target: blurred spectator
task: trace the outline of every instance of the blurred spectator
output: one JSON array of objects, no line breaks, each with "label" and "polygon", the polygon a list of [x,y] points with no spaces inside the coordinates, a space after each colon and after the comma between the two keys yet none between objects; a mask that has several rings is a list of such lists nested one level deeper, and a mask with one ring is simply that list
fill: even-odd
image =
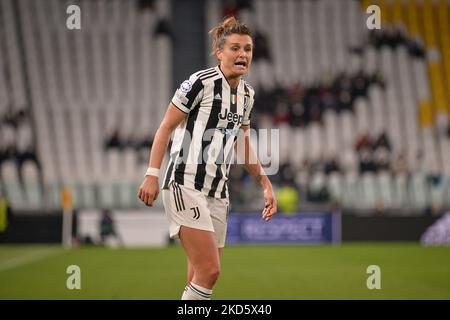
[{"label": "blurred spectator", "polygon": [[291,164],[291,163],[288,162],[281,164],[280,168],[279,173],[280,171],[280,184],[285,185],[293,185],[295,188],[295,173]]},{"label": "blurred spectator", "polygon": [[386,148],[389,152],[393,149],[391,149],[391,144],[387,134],[384,131],[375,141],[373,145],[373,149],[375,150],[379,148]]},{"label": "blurred spectator", "polygon": [[225,17],[233,16],[237,17],[239,12],[239,9],[238,4],[236,0],[223,0],[222,11],[222,16]]},{"label": "blurred spectator", "polygon": [[333,172],[340,172],[341,170],[340,166],[335,156],[333,156],[327,161],[326,161],[324,170],[327,175],[328,175]]},{"label": "blurred spectator", "polygon": [[0,169],[2,164],[7,158],[6,151],[1,144],[0,142]]},{"label": "blurred spectator", "polygon": [[425,52],[424,47],[420,38],[418,38],[414,37],[414,38],[409,40],[408,46],[408,50],[410,54],[411,55],[418,58],[425,58]]},{"label": "blurred spectator", "polygon": [[318,188],[309,187],[308,189],[307,196],[307,200],[314,203],[326,203],[330,201],[330,194],[326,185],[323,185]]},{"label": "blurred spectator", "polygon": [[401,35],[400,29],[393,27],[389,27],[384,29],[385,39],[385,44],[387,44],[391,49],[395,49],[398,46],[404,43],[404,39],[402,33]]},{"label": "blurred spectator", "polygon": [[262,33],[263,32],[257,30],[254,34],[254,48],[253,59],[255,62],[259,60],[264,60],[264,59],[270,62],[272,59],[269,44],[266,35]]},{"label": "blurred spectator", "polygon": [[369,80],[370,84],[377,85],[378,85],[382,88],[385,88],[385,80],[382,74],[377,71],[373,74],[369,76]]},{"label": "blurred spectator", "polygon": [[393,49],[399,46],[405,46],[408,50],[409,54],[416,57],[423,58],[425,57],[425,50],[423,45],[419,38],[408,38],[408,36],[403,28],[398,26],[393,26],[389,27],[386,27],[380,30],[371,30],[369,34],[369,43],[375,47],[376,49],[380,49],[384,46],[388,46]]},{"label": "blurred spectator", "polygon": [[432,204],[426,207],[424,211],[424,214],[428,216],[439,216],[443,215],[444,211],[442,206],[436,203],[432,203]]},{"label": "blurred spectator", "polygon": [[338,111],[352,110],[352,97],[349,91],[343,90],[345,91],[341,91],[338,97]]},{"label": "blurred spectator", "polygon": [[[311,202],[318,203],[328,203],[331,199],[330,193],[327,187],[326,177],[323,173],[323,169],[321,170],[316,167],[313,171],[307,189],[307,200]],[[318,161],[317,164],[318,166],[321,161]]]},{"label": "blurred spectator", "polygon": [[330,84],[326,84],[320,88],[320,98],[321,108],[323,111],[328,110],[337,110],[338,106],[337,104],[337,100],[332,90],[332,88]]},{"label": "blurred spectator", "polygon": [[153,137],[150,133],[149,135],[144,137],[140,140],[135,142],[135,146],[137,147],[137,150],[142,149],[147,149],[147,150],[151,148],[153,144]]},{"label": "blurred spectator", "polygon": [[376,170],[376,166],[373,160],[372,156],[372,152],[368,149],[364,149],[359,152],[359,170],[361,174],[367,172],[375,172]]},{"label": "blurred spectator", "polygon": [[151,10],[151,11],[155,10],[155,0],[138,0],[138,6],[139,10],[143,11],[146,10]]},{"label": "blurred spectator", "polygon": [[375,169],[377,171],[386,171],[390,170],[390,154],[388,149],[384,147],[380,147],[374,151],[373,154]]},{"label": "blurred spectator", "polygon": [[174,38],[174,36],[171,24],[168,18],[160,18],[156,24],[154,32],[154,36],[158,36],[163,35],[167,36],[172,39]]},{"label": "blurred spectator", "polygon": [[[287,122],[292,126],[297,127],[302,127],[306,126],[311,122],[317,122],[322,123],[322,118],[324,111],[329,110],[341,111],[346,110],[353,111],[353,104],[356,97],[361,96],[367,96],[368,88],[372,85],[377,84],[383,87],[384,81],[380,74],[376,73],[372,74],[366,74],[362,70],[353,75],[340,74],[335,77],[325,76],[322,83],[314,84],[308,87],[303,87],[301,83],[296,83],[290,87],[284,88],[277,85],[271,89],[259,88],[259,93],[256,97],[254,108],[256,118],[258,114],[266,114],[270,115],[274,118],[277,125]],[[287,113],[285,105],[287,105]]]},{"label": "blurred spectator", "polygon": [[121,140],[120,136],[119,131],[118,129],[115,129],[109,138],[108,137],[105,143],[105,147],[106,149],[113,148],[121,148]]},{"label": "blurred spectator", "polygon": [[436,187],[442,184],[443,182],[443,178],[441,173],[439,172],[429,172],[426,176],[426,180],[428,184],[434,187]]},{"label": "blurred spectator", "polygon": [[353,88],[354,96],[357,97],[361,96],[365,96],[367,95],[367,91],[369,84],[367,77],[362,70],[354,77],[353,82]]},{"label": "blurred spectator", "polygon": [[377,200],[375,204],[375,214],[381,216],[385,214],[385,205],[383,201],[384,200]]},{"label": "blurred spectator", "polygon": [[373,45],[376,49],[380,49],[382,44],[384,40],[384,34],[381,30],[377,29],[376,29],[369,31],[369,38],[368,36],[369,43]]},{"label": "blurred spectator", "polygon": [[297,127],[301,127],[305,125],[306,124],[305,109],[304,105],[300,102],[295,102],[297,103],[292,104],[290,108],[290,117],[291,123],[290,121],[291,126]]},{"label": "blurred spectator", "polygon": [[119,245],[123,246],[123,242],[120,235],[116,232],[115,223],[112,216],[111,212],[107,209],[103,209],[99,227],[100,227],[100,231],[101,245],[105,245],[108,237],[113,237],[118,241]]},{"label": "blurred spectator", "polygon": [[278,208],[281,213],[287,214],[291,214],[296,212],[298,207],[299,199],[299,194],[297,190],[292,183],[286,183],[279,188],[276,193]]},{"label": "blurred spectator", "polygon": [[[121,134],[117,128],[111,134],[106,140],[104,144],[106,150],[115,148],[121,151],[127,148],[131,148],[139,152],[143,150],[147,153],[151,147],[153,143],[153,136],[150,134],[141,138],[139,138],[132,134],[127,139],[123,138]],[[169,148],[170,151],[170,145]]]},{"label": "blurred spectator", "polygon": [[138,138],[136,138],[136,134],[133,133],[129,135],[128,138],[124,139],[121,144],[123,149],[131,149],[136,150],[139,148],[140,144],[140,142]]},{"label": "blurred spectator", "polygon": [[374,145],[373,141],[368,132],[365,133],[359,136],[356,143],[355,148],[357,152],[360,152],[365,149],[372,150]]},{"label": "blurred spectator", "polygon": [[24,119],[28,117],[28,115],[26,111],[22,109],[17,111],[15,111],[11,109],[10,109],[4,114],[3,121],[4,123],[10,125],[16,129],[18,128]]},{"label": "blurred spectator", "polygon": [[30,146],[22,152],[17,154],[17,158],[18,166],[20,172],[23,165],[26,161],[30,161],[34,162],[38,169],[42,169],[35,150],[33,146]]},{"label": "blurred spectator", "polygon": [[288,124],[291,122],[289,110],[287,104],[283,102],[281,102],[276,105],[276,110],[274,116],[274,124],[275,126],[279,126],[283,124]]},{"label": "blurred spectator", "polygon": [[6,230],[8,226],[11,216],[11,209],[8,201],[6,195],[3,194],[1,188],[0,191],[0,234],[4,233]]},{"label": "blurred spectator", "polygon": [[16,111],[11,109],[1,116],[0,117],[0,165],[5,161],[10,160],[14,161],[17,165],[19,179],[22,181],[22,166],[25,161],[28,160],[35,162],[38,169],[41,169],[40,165],[33,141],[33,132],[28,112],[23,109]]},{"label": "blurred spectator", "polygon": [[252,0],[237,0],[237,6],[239,10],[251,10],[253,9],[253,5]]}]

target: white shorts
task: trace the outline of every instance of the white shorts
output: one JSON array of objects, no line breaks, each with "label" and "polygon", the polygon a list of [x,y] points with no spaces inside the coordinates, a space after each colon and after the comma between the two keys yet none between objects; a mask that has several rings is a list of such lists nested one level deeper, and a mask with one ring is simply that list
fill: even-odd
[{"label": "white shorts", "polygon": [[169,185],[169,189],[162,190],[162,197],[169,224],[169,231],[171,239],[179,239],[179,234],[180,226],[186,226],[191,228],[209,231],[213,232],[216,241],[219,248],[224,247],[225,243],[229,206],[229,202],[227,198],[223,199],[210,197],[195,189],[190,188],[172,181]]}]

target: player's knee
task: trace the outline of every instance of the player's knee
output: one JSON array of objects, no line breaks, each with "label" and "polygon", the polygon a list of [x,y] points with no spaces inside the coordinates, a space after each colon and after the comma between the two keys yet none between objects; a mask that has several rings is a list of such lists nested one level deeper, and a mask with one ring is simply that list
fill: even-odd
[{"label": "player's knee", "polygon": [[219,277],[221,270],[220,271],[220,266],[213,266],[208,269],[207,276],[210,282],[213,284],[216,282]]}]

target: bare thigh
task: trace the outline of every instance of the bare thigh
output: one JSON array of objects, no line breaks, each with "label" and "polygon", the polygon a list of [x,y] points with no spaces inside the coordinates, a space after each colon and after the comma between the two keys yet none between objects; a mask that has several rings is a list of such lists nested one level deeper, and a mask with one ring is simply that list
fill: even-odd
[{"label": "bare thigh", "polygon": [[196,229],[184,226],[181,226],[179,234],[180,238],[188,259],[193,269],[193,278],[196,284],[207,287],[211,287],[211,284],[208,279],[211,271],[216,271],[220,270],[220,259],[216,241],[214,237],[213,232]]},{"label": "bare thigh", "polygon": [[[187,284],[191,283],[194,276],[194,268],[188,257],[187,262]],[[218,248],[219,260],[219,262],[222,255],[223,249],[224,248]]]}]

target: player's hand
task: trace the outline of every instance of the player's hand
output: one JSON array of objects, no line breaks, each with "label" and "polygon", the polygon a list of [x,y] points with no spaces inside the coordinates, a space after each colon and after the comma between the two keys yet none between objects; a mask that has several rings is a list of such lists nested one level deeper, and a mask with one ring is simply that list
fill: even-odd
[{"label": "player's hand", "polygon": [[144,179],[144,180],[139,189],[138,196],[138,198],[142,201],[148,206],[153,206],[154,200],[155,202],[158,196],[159,192],[159,190],[158,177],[148,175]]},{"label": "player's hand", "polygon": [[277,204],[275,195],[272,188],[271,187],[269,188],[265,188],[264,191],[265,208],[262,212],[262,217],[265,221],[269,221],[272,217],[277,211]]}]

